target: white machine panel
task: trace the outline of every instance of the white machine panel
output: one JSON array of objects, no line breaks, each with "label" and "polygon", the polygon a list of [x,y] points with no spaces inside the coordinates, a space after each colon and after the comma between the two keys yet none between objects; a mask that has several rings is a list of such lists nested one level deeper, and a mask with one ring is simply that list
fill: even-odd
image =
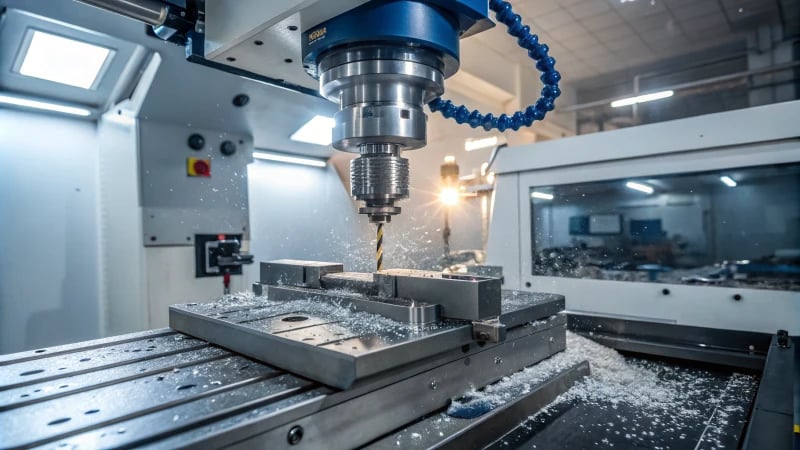
[{"label": "white machine panel", "polygon": [[[772,333],[783,328],[793,334],[800,333],[800,295],[797,291],[642,282],[636,282],[534,275],[533,264],[531,188],[574,184],[605,180],[646,179],[666,174],[682,174],[736,168],[800,162],[800,131],[795,124],[800,111],[800,102],[793,102],[582,136],[512,149],[500,153],[496,167],[499,173],[486,263],[503,265],[508,288],[557,293],[566,296],[568,310],[579,313],[693,326]],[[701,143],[710,136],[710,148],[702,148]],[[769,218],[765,216],[765,227],[769,226]]]},{"label": "white machine panel", "polygon": [[[233,134],[214,130],[191,128],[184,125],[178,125],[144,122],[140,124],[140,149],[141,197],[143,213],[144,246],[185,245],[194,246],[194,234],[243,234],[245,240],[249,240],[249,230],[247,166],[252,160],[253,143],[250,136]],[[210,161],[210,177],[192,177],[187,174],[187,158],[199,158]],[[206,140],[201,150],[193,150],[187,145],[188,136],[199,133]],[[221,153],[221,146],[223,141],[229,141],[236,146],[236,152],[228,157]]]},{"label": "white machine panel", "polygon": [[309,28],[365,3],[367,0],[235,0],[206,0],[205,56],[209,60],[312,89],[318,89],[318,82],[305,73],[302,65],[301,44],[302,32]]}]

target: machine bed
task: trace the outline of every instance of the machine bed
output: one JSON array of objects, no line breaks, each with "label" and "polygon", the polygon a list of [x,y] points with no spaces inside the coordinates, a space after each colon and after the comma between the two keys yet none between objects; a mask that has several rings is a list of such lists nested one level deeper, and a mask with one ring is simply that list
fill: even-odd
[{"label": "machine bed", "polygon": [[[258,295],[228,296],[214,303],[177,305],[170,308],[172,329],[156,330],[0,357],[0,448],[327,448],[435,448],[494,447],[569,448],[600,447],[668,449],[730,447],[757,448],[779,434],[784,422],[763,419],[779,411],[791,420],[791,396],[791,378],[785,376],[794,354],[787,336],[735,335],[725,332],[566,315],[562,296],[500,290],[498,279],[408,271],[388,271],[369,277],[343,272],[341,265],[298,261],[262,263],[262,282],[255,286]],[[595,341],[620,349],[684,360],[652,361],[624,355]],[[770,382],[757,390],[758,372],[769,350],[763,377]]]}]

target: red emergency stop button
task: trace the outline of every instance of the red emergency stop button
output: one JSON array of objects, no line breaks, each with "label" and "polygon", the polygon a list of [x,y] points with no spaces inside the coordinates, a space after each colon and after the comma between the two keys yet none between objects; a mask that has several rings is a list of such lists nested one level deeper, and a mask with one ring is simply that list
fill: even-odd
[{"label": "red emergency stop button", "polygon": [[191,177],[211,177],[211,163],[209,159],[206,159],[190,157],[191,158],[187,158],[187,175]]}]

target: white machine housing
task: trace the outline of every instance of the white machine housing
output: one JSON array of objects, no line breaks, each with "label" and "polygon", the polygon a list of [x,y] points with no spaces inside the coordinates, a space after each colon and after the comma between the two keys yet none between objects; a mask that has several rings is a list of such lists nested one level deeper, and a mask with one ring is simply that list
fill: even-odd
[{"label": "white machine housing", "polygon": [[[539,276],[532,275],[531,213],[530,187],[547,186],[653,176],[664,174],[700,172],[730,168],[800,162],[800,100],[568,138],[506,149],[500,152],[495,167],[497,178],[487,253],[487,264],[504,266],[505,288],[564,294],[568,312],[625,319],[711,328],[773,333],[779,329],[788,330],[790,334],[800,334],[800,293],[783,291]],[[663,288],[669,288],[670,296],[662,295]],[[740,302],[732,299],[737,293],[741,296]]]},{"label": "white machine housing", "polygon": [[[315,90],[319,89],[319,82],[308,75],[302,66],[301,41],[302,32],[307,29],[363,4],[369,0],[235,0],[207,0],[205,4],[206,12],[204,57],[208,60],[275,79],[285,80],[293,84]],[[259,46],[256,41],[264,43]]]}]

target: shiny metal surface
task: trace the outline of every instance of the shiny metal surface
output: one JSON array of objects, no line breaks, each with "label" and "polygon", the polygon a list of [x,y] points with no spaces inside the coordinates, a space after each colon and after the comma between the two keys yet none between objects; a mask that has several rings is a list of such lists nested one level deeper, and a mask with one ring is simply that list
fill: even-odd
[{"label": "shiny metal surface", "polygon": [[379,289],[379,296],[407,298],[441,305],[441,315],[446,318],[469,320],[481,320],[499,316],[502,312],[501,299],[501,281],[496,278],[484,278],[472,276],[455,276],[437,272],[401,269],[391,269],[373,274]]},{"label": "shiny metal surface", "polygon": [[561,295],[510,290],[501,290],[501,308],[500,321],[509,328],[512,328],[530,321],[530,317],[534,317],[538,320],[562,313],[565,308],[565,297]]},{"label": "shiny metal surface", "polygon": [[401,210],[394,203],[409,196],[409,176],[408,161],[401,156],[402,151],[417,149],[426,146],[426,127],[427,117],[423,109],[424,105],[444,93],[444,63],[441,55],[433,51],[398,45],[376,44],[332,50],[321,58],[318,67],[320,75],[320,94],[339,105],[340,111],[334,116],[333,147],[341,151],[357,152],[362,155],[351,162],[351,193],[354,198],[365,203],[359,212],[368,215],[372,223],[386,223]]},{"label": "shiny metal surface", "polygon": [[[391,52],[391,47],[374,45],[351,49],[335,50],[321,59],[320,66],[325,68],[320,74],[320,93],[330,100],[338,103],[340,107],[333,133],[333,146],[342,151],[361,152],[359,146],[369,144],[394,144],[399,146],[399,150],[408,150],[423,147],[426,141],[426,117],[422,108],[428,102],[444,93],[444,77],[440,69],[428,64],[435,64],[436,56],[431,51],[405,49],[401,52]],[[422,58],[412,58],[415,53],[421,54]]]},{"label": "shiny metal surface", "polygon": [[222,423],[240,415],[256,418],[254,411],[282,412],[273,419],[273,427],[308,413],[304,405],[310,400],[324,398],[330,390],[314,383],[170,330],[163,329],[0,357],[0,448],[26,448],[40,446],[48,448],[88,448],[153,445],[180,430],[201,430],[210,423]]},{"label": "shiny metal surface", "polygon": [[263,361],[268,361],[294,373],[316,380],[327,385],[344,389],[353,385],[356,381],[450,349],[457,348],[472,341],[472,327],[468,324],[455,323],[422,327],[410,326],[371,314],[354,312],[348,308],[319,301],[310,296],[307,302],[275,302],[264,299],[261,306],[245,303],[227,303],[210,315],[207,303],[170,306],[170,327]]},{"label": "shiny metal surface", "polygon": [[[590,374],[589,362],[584,361],[556,374],[536,385],[531,386],[526,393],[504,405],[474,419],[466,419],[447,416],[446,422],[439,413],[406,426],[398,433],[392,433],[366,446],[369,450],[392,449],[402,447],[411,440],[416,448],[481,448],[491,443],[526,420],[534,412],[538,411],[566,391],[582,378]],[[407,438],[402,440],[400,436]]]},{"label": "shiny metal surface", "polygon": [[[772,340],[755,401],[750,422],[749,422],[741,449],[748,450],[763,449],[788,450],[793,447],[792,437],[788,430],[800,423],[800,379],[800,352],[797,348],[800,343],[800,339],[794,338],[789,347],[781,347],[776,336]],[[800,435],[795,427],[794,445],[796,449]]]},{"label": "shiny metal surface", "polygon": [[77,0],[83,3],[103,9],[144,23],[153,26],[158,26],[163,25],[167,18],[167,6],[156,0]]},{"label": "shiny metal surface", "polygon": [[[432,315],[434,303],[426,298],[412,298],[414,303],[398,298],[372,298],[352,293],[323,291],[285,286],[267,286],[268,297],[231,297],[216,303],[176,305],[170,307],[170,326],[175,329],[334,387],[345,389],[362,380],[437,354],[472,343],[475,339],[473,323],[459,321],[417,326],[407,321],[429,320],[425,314]],[[517,299],[504,309],[500,303],[499,279],[474,281],[439,279],[437,285],[448,287],[450,299],[459,299],[476,311],[486,311],[477,307],[478,299],[486,297],[485,291],[493,292],[495,286],[485,283],[498,282],[496,315],[509,322],[502,327],[508,329],[547,318],[565,323],[564,315],[553,315],[555,308],[563,309],[563,297],[547,297],[528,303]],[[365,313],[364,309],[400,315],[407,323],[392,320],[383,315]],[[426,302],[417,308],[416,302]],[[542,323],[557,323],[547,320]]]},{"label": "shiny metal surface", "polygon": [[479,321],[472,321],[473,331],[473,338],[478,341],[491,342],[501,342],[506,339],[507,327],[498,318],[489,320]]},{"label": "shiny metal surface", "polygon": [[293,301],[311,298],[332,302],[338,305],[351,307],[356,310],[379,315],[401,323],[420,326],[433,324],[440,321],[440,309],[439,305],[402,299],[391,299],[371,298],[358,294],[339,291],[325,291],[283,286],[267,286],[267,297],[273,301]]},{"label": "shiny metal surface", "polygon": [[[236,448],[261,448],[270,447],[282,442],[293,427],[302,427],[304,434],[303,439],[291,448],[304,449],[347,449],[362,446],[427,414],[446,406],[451,399],[465,392],[463,386],[483,386],[516,371],[540,361],[565,348],[565,329],[563,325],[550,327],[530,326],[525,328],[540,330],[534,333],[513,336],[504,343],[482,347],[476,346],[456,359],[442,363],[418,376],[402,378],[395,382],[327,409],[241,442]],[[338,395],[347,395],[348,391],[330,395],[332,400]]]},{"label": "shiny metal surface", "polygon": [[[271,448],[286,448],[288,430],[302,423],[305,435],[300,445],[316,445],[333,436],[325,448],[354,448],[444,405],[449,398],[528,366],[564,348],[565,321],[559,317],[514,329],[505,344],[480,346],[472,344],[418,359],[381,376],[367,378],[345,391],[337,391],[170,330],[159,330],[0,357],[0,423],[2,448],[105,448],[116,447],[169,448],[219,448],[253,442]],[[226,314],[244,313],[227,307]],[[220,309],[206,304],[205,310]],[[389,404],[398,404],[398,408],[385,408]]]},{"label": "shiny metal surface", "polygon": [[363,200],[397,200],[409,197],[409,165],[407,159],[392,155],[370,155],[362,156],[351,161],[351,192],[354,197]]},{"label": "shiny metal surface", "polygon": [[351,194],[354,198],[365,202],[365,206],[359,209],[359,213],[368,215],[372,223],[389,223],[392,215],[400,214],[401,208],[395,206],[395,202],[409,197],[409,185],[410,181],[408,160],[399,156],[399,151],[391,154],[383,154],[367,153],[351,161],[350,167],[351,175]]},{"label": "shiny metal surface", "polygon": [[260,282],[264,284],[281,285],[287,285],[300,287],[321,288],[321,279],[324,275],[343,272],[343,265],[339,263],[309,261],[291,260],[286,259],[266,262],[261,262],[260,267]]},{"label": "shiny metal surface", "polygon": [[[418,316],[417,312],[409,316],[408,311],[391,308],[378,310],[369,306],[376,301],[404,307],[410,304],[437,306],[436,314],[444,318],[464,320],[481,320],[495,318],[502,314],[501,296],[505,295],[508,304],[506,308],[510,314],[519,314],[529,320],[535,320],[562,311],[564,306],[563,297],[557,296],[535,297],[539,294],[526,294],[521,292],[501,293],[501,279],[458,274],[446,274],[438,272],[402,269],[389,269],[370,274],[342,274],[343,264],[293,260],[279,260],[261,264],[261,284],[255,287],[262,296],[264,292],[263,285],[306,287],[322,287],[328,285],[324,277],[330,277],[335,286],[345,287],[353,293],[381,298],[364,298],[364,308],[359,307],[358,296],[346,302],[359,310],[381,314],[383,310],[393,319],[408,323],[408,318]],[[549,306],[548,313],[532,316],[540,312],[528,308],[540,303]],[[320,298],[340,297],[341,292],[328,292]],[[308,295],[315,296],[315,291],[308,291]],[[431,312],[423,314],[431,318]]]},{"label": "shiny metal surface", "polygon": [[372,273],[346,272],[341,273],[327,274],[321,278],[321,283],[324,289],[333,290],[340,290],[358,293],[366,295],[377,295],[377,286],[375,286]]}]

